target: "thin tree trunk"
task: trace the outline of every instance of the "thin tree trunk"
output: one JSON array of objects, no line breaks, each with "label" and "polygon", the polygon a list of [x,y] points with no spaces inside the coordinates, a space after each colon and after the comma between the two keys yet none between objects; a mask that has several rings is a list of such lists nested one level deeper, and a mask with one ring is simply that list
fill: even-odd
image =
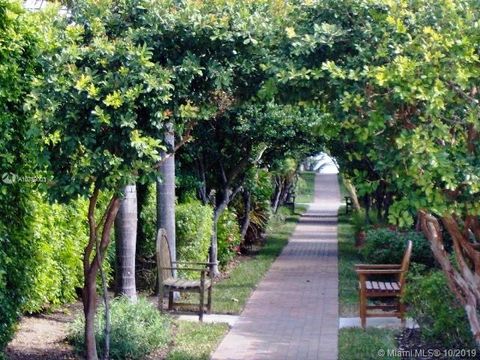
[{"label": "thin tree trunk", "polygon": [[349,194],[351,199],[352,199],[352,204],[355,211],[359,211],[361,208],[359,200],[357,195],[356,190],[354,186],[350,180],[345,178],[343,179],[345,187]]},{"label": "thin tree trunk", "polygon": [[[109,360],[110,344],[111,320],[110,315],[110,311],[108,297],[108,287],[106,278],[101,262],[100,264],[100,259],[98,256],[97,261],[98,265],[102,284],[102,291],[103,291],[102,295],[104,306],[104,319],[105,323],[104,328],[104,343],[103,360]],[[97,238],[96,245],[96,249],[97,253],[100,253],[100,245],[98,241],[98,236]]]},{"label": "thin tree trunk", "polygon": [[251,195],[249,191],[244,191],[243,195],[244,199],[244,217],[241,230],[241,237],[242,241],[244,241],[248,228],[250,224],[250,220],[251,200]]},{"label": "thin tree trunk", "polygon": [[137,297],[135,277],[135,261],[137,234],[138,217],[136,185],[127,185],[124,190],[124,197],[121,202],[120,208],[115,223],[116,247],[116,296],[124,296],[128,298],[132,301],[136,301]]},{"label": "thin tree trunk", "polygon": [[280,201],[280,197],[283,190],[283,181],[279,180],[277,176],[276,178],[276,190],[272,207],[272,211],[275,213],[277,213]]},{"label": "thin tree trunk", "polygon": [[95,279],[91,280],[87,278],[85,282],[83,290],[84,304],[85,326],[85,338],[86,356],[87,360],[97,360],[98,358],[95,335],[95,323],[96,301],[96,284]]},{"label": "thin tree trunk", "polygon": [[[174,154],[172,154],[159,166],[159,177],[157,181],[157,231],[161,228],[165,229],[170,249],[172,261],[176,261],[176,245],[175,222],[175,158]],[[173,123],[168,123],[165,135],[165,142],[168,148],[173,150],[175,146],[173,127]]]},{"label": "thin tree trunk", "polygon": [[[99,191],[96,187],[89,201],[88,221],[89,223],[89,241],[85,248],[83,257],[84,273],[84,283],[82,297],[84,307],[85,321],[85,351],[87,360],[98,360],[95,336],[95,314],[97,302],[96,285],[96,278],[101,265],[104,259],[110,240],[110,235],[120,204],[120,199],[115,196],[112,197],[98,227],[95,220],[95,212]],[[98,236],[101,231],[100,241],[97,247]],[[108,344],[105,348],[108,348]]]},{"label": "thin tree trunk", "polygon": [[212,196],[210,201],[215,206],[214,210],[213,219],[213,225],[211,241],[209,261],[212,263],[211,268],[212,276],[215,277],[220,274],[218,267],[218,243],[217,228],[219,219],[230,203],[241,189],[241,186],[239,186],[234,190],[229,188],[225,188],[222,193],[222,200],[217,205],[215,195]]}]

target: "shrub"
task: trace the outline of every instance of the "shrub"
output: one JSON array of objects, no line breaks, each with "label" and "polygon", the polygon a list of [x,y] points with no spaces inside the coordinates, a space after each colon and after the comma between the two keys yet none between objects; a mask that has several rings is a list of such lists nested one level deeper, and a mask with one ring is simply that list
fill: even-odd
[{"label": "shrub", "polygon": [[424,264],[432,268],[435,262],[427,240],[421,233],[412,231],[406,232],[400,232],[386,228],[378,228],[367,231],[365,243],[360,251],[366,263],[400,263],[402,259],[408,240],[412,240],[413,244],[412,258],[411,261]]},{"label": "shrub", "polygon": [[[176,205],[176,229],[177,253],[178,259],[183,261],[204,262],[208,260],[208,253],[211,241],[213,221],[213,212],[212,207],[208,205],[203,205],[199,200],[192,200],[187,203]],[[194,274],[190,272],[186,272],[186,275],[190,277]]]},{"label": "shrub", "polygon": [[239,250],[241,239],[241,235],[236,213],[233,211],[228,209],[223,212],[218,221],[217,230],[218,252],[218,260],[222,266],[226,265],[230,261],[231,261]]},{"label": "shrub", "polygon": [[33,286],[24,309],[27,313],[39,311],[50,305],[59,305],[76,299],[76,288],[81,287],[83,277],[81,260],[83,248],[87,240],[87,230],[81,214],[87,214],[87,201],[77,201],[70,205],[49,204],[38,194],[33,204],[33,236],[32,241],[36,243],[38,250],[32,255],[37,267],[32,275]]},{"label": "shrub", "polygon": [[[110,357],[113,359],[141,359],[155,350],[166,346],[170,338],[171,321],[167,316],[160,314],[156,308],[145,299],[140,298],[135,304],[125,298],[119,298],[112,301],[110,306],[111,322],[110,345]],[[72,325],[69,336],[69,340],[80,353],[84,349],[84,321],[83,316],[79,316]],[[99,309],[96,318],[96,339],[99,355],[103,356],[104,326],[104,312],[103,307]]]},{"label": "shrub", "polygon": [[409,316],[415,319],[420,327],[423,340],[433,343],[439,343],[448,348],[467,348],[473,346],[472,334],[469,330],[469,324],[464,310],[448,287],[445,276],[441,271],[435,270],[423,275],[416,271],[411,271],[409,275],[404,301],[409,305],[408,310]]},{"label": "shrub", "polygon": [[29,240],[32,236],[31,225],[31,219],[29,215],[30,205],[27,194],[21,190],[21,186],[15,184],[10,187],[8,193],[4,194],[0,193],[0,358],[2,357],[1,352],[11,339],[17,322],[20,317],[22,308],[31,289],[34,265],[32,254],[36,248],[36,244]]},{"label": "shrub", "polygon": [[35,167],[38,154],[38,131],[32,128],[34,122],[30,121],[28,108],[24,105],[31,88],[31,84],[39,69],[37,59],[39,58],[40,42],[39,32],[34,17],[25,15],[20,2],[0,0],[0,143],[0,358],[3,349],[11,338],[32,284],[33,265],[32,254],[37,248],[32,239],[30,194],[34,186],[31,182],[17,181],[18,177],[37,175]]},{"label": "shrub", "polygon": [[[49,307],[53,307],[73,301],[77,298],[76,289],[83,286],[83,268],[82,259],[84,247],[88,241],[88,229],[85,220],[88,210],[88,201],[81,199],[74,201],[67,205],[55,203],[49,204],[41,194],[35,193],[32,202],[32,235],[31,240],[36,246],[36,250],[30,254],[35,266],[31,275],[32,281],[32,287],[23,310],[30,313],[37,312]],[[111,267],[112,258],[102,264],[107,276],[107,280],[111,280],[112,265]],[[109,197],[101,195],[99,202],[106,202]]]},{"label": "shrub", "polygon": [[144,257],[153,257],[155,254],[156,228],[157,227],[156,222],[156,193],[155,184],[148,186],[144,204],[142,204],[142,208],[139,216],[141,219],[141,224],[143,228],[143,232],[145,236],[145,241],[137,244],[137,254]]}]

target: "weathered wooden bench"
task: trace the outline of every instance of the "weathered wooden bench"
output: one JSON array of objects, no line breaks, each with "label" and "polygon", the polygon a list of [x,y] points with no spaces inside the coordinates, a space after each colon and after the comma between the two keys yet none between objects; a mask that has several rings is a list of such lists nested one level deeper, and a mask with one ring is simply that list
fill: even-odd
[{"label": "weathered wooden bench", "polygon": [[[355,265],[356,271],[359,277],[360,315],[362,328],[366,328],[366,318],[371,317],[389,317],[393,315],[401,319],[403,325],[405,325],[405,305],[401,302],[401,298],[404,292],[406,280],[406,276],[409,267],[412,250],[412,241],[408,241],[405,253],[401,264],[378,264],[374,265],[364,264],[359,264]],[[393,300],[393,304],[368,305],[368,298],[380,298],[385,299],[389,298]],[[372,281],[371,276],[391,276],[393,281]],[[383,311],[372,313],[367,311],[368,310],[378,309]]]},{"label": "weathered wooden bench", "polygon": [[[170,250],[165,230],[159,228],[156,241],[159,298],[158,299],[158,307],[163,313],[163,304],[164,294],[168,292],[168,310],[170,311],[176,308],[180,308],[191,307],[192,304],[174,302],[174,292],[190,292],[199,293],[199,320],[203,322],[203,317],[205,310],[204,296],[206,291],[208,291],[206,308],[207,312],[211,312],[213,280],[210,275],[211,273],[210,268],[213,263],[203,262],[182,262],[172,261]],[[174,276],[174,272],[179,270],[192,271],[198,271],[200,275],[198,280],[182,279]]]}]

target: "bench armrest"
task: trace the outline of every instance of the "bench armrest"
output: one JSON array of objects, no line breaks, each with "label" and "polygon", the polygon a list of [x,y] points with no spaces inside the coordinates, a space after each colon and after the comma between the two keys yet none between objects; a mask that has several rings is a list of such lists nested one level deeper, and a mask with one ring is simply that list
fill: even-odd
[{"label": "bench armrest", "polygon": [[204,272],[208,271],[207,269],[203,268],[188,268],[180,267],[182,268],[176,267],[161,267],[161,269],[168,270],[180,270],[193,271]]},{"label": "bench armrest", "polygon": [[184,265],[185,264],[204,265],[209,266],[214,265],[218,265],[218,261],[216,262],[194,262],[176,261],[172,261],[172,264],[180,264]]},{"label": "bench armrest", "polygon": [[355,264],[355,268],[360,269],[394,269],[401,268],[401,264]]},{"label": "bench armrest", "polygon": [[405,270],[397,269],[358,269],[358,268],[355,270],[357,274],[362,275],[392,275],[399,274],[405,272]]}]

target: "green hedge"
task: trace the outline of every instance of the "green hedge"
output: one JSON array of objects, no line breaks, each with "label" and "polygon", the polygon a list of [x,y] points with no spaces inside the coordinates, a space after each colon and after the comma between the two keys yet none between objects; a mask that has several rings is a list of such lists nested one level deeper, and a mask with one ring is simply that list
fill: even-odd
[{"label": "green hedge", "polygon": [[389,263],[401,263],[408,239],[413,242],[412,258],[411,259],[412,262],[420,263],[430,267],[434,266],[435,262],[428,242],[422,233],[412,231],[404,232],[400,232],[387,228],[378,228],[367,231],[364,245],[360,251],[364,258],[365,262],[382,264]]},{"label": "green hedge", "polygon": [[83,272],[82,267],[82,255],[84,246],[88,240],[86,224],[86,217],[88,205],[87,201],[79,200],[69,205],[49,204],[38,194],[33,203],[33,219],[32,223],[33,233],[32,241],[36,244],[37,251],[31,256],[35,264],[35,270],[32,274],[33,285],[26,304],[24,310],[28,312],[36,312],[50,306],[54,306],[73,301],[77,298],[76,289],[82,287]]},{"label": "green hedge", "polygon": [[233,210],[226,209],[220,217],[217,227],[218,255],[218,260],[223,267],[225,265],[234,258],[239,249],[241,238],[240,230],[238,222],[237,215]]},{"label": "green hedge", "polygon": [[31,80],[37,75],[40,44],[37,27],[30,16],[23,16],[24,11],[20,3],[7,0],[0,0],[0,149],[0,358],[3,349],[11,338],[22,309],[31,288],[34,262],[32,256],[36,249],[36,245],[32,240],[30,195],[33,185],[31,181],[22,181],[23,177],[37,175],[34,168],[39,149],[35,141],[37,132],[33,131],[25,101],[31,88]]},{"label": "green hedge", "polygon": [[[185,261],[204,262],[208,260],[208,253],[211,241],[213,221],[213,211],[211,206],[203,205],[200,201],[192,200],[187,203],[176,205],[176,236],[177,256],[179,260]],[[192,276],[192,273],[188,273],[188,276]]]},{"label": "green hedge", "polygon": [[32,240],[32,232],[30,212],[30,204],[28,196],[22,186],[15,184],[8,187],[8,193],[0,192],[0,358],[2,357],[1,352],[12,338],[16,324],[21,314],[22,309],[32,288],[32,280],[35,269],[33,255],[37,246]]}]

